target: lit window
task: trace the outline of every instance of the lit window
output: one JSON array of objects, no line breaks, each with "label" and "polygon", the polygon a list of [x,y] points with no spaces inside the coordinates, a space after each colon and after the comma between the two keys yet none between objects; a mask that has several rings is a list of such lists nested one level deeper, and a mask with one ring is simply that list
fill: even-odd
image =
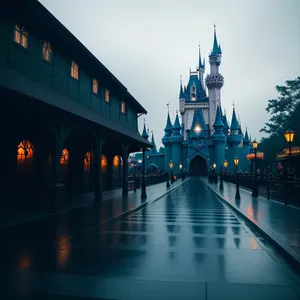
[{"label": "lit window", "polygon": [[65,147],[62,151],[62,154],[60,160],[60,164],[63,165],[68,164],[69,158],[69,153],[67,149]]},{"label": "lit window", "polygon": [[121,110],[122,114],[125,114],[126,112],[126,105],[124,101],[121,101]]},{"label": "lit window", "polygon": [[23,46],[24,48],[28,48],[28,33],[24,26],[20,26],[20,25],[16,23],[14,29],[14,41],[19,44]]},{"label": "lit window", "polygon": [[73,78],[78,79],[78,66],[76,62],[72,61],[71,70],[71,75]]},{"label": "lit window", "polygon": [[91,161],[91,152],[89,151],[87,152],[86,153],[84,157],[84,170],[85,172],[89,172],[90,171]]},{"label": "lit window", "polygon": [[49,41],[44,41],[43,46],[43,59],[49,62],[51,62],[52,58],[52,49],[51,45]]},{"label": "lit window", "polygon": [[108,162],[107,163],[107,158],[103,153],[101,160],[101,167],[103,171],[107,166]]},{"label": "lit window", "polygon": [[119,157],[117,154],[115,157],[114,155],[113,161],[113,165],[114,167],[118,167],[119,165]]},{"label": "lit window", "polygon": [[97,79],[94,78],[93,81],[93,92],[94,94],[98,94],[98,83]]},{"label": "lit window", "polygon": [[34,151],[32,143],[28,140],[24,140],[18,145],[17,150],[17,158],[18,164],[31,164],[33,159]]},{"label": "lit window", "polygon": [[108,102],[110,101],[109,90],[107,89],[105,89],[105,101]]}]

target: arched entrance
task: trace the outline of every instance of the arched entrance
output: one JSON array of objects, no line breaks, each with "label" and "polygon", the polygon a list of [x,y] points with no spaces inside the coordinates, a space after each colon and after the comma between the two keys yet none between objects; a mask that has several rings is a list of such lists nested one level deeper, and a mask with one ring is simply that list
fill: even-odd
[{"label": "arched entrance", "polygon": [[190,163],[190,167],[189,172],[190,176],[204,176],[208,175],[207,164],[205,159],[199,155],[198,155],[194,157]]}]

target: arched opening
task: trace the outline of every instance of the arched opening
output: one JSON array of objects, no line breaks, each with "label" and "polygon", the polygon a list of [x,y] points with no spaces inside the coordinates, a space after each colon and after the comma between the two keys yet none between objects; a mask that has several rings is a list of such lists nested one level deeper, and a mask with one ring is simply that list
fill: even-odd
[{"label": "arched opening", "polygon": [[28,140],[23,140],[18,144],[17,149],[17,154],[16,158],[17,162],[17,181],[16,196],[17,194],[16,200],[18,204],[14,205],[22,210],[33,209],[37,191],[35,168],[35,152],[33,144]]},{"label": "arched opening", "polygon": [[160,170],[159,170],[157,166],[153,164],[149,165],[149,166],[146,171],[146,174],[149,176],[154,176],[159,175]]},{"label": "arched opening", "polygon": [[92,150],[85,152],[85,154],[83,160],[84,173],[83,180],[83,192],[88,193],[93,191],[93,185],[94,187],[93,180],[93,175],[94,171],[92,166],[93,166],[94,155]]},{"label": "arched opening", "polygon": [[106,179],[107,172],[108,162],[107,158],[105,154],[103,154],[101,158],[101,180],[102,190],[105,190],[106,184],[107,184]]},{"label": "arched opening", "polygon": [[122,159],[119,155],[115,155],[113,158],[112,165],[112,172],[113,184],[113,188],[116,188],[121,187],[122,179],[122,167],[123,163]]},{"label": "arched opening", "polygon": [[204,176],[208,175],[207,165],[206,160],[202,157],[198,155],[194,157],[190,163],[190,167],[189,172],[190,176]]},{"label": "arched opening", "polygon": [[67,183],[68,177],[68,169],[69,157],[69,153],[67,149],[65,148],[64,148],[61,155],[60,160],[61,175],[62,181],[63,183]]}]

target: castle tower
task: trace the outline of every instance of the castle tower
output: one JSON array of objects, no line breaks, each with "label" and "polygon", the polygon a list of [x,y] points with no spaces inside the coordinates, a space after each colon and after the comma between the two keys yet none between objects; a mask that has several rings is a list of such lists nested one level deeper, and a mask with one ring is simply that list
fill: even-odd
[{"label": "castle tower", "polygon": [[244,160],[243,168],[245,171],[249,171],[249,166],[250,164],[248,160],[247,161],[247,156],[250,152],[250,140],[248,135],[248,131],[246,127],[245,135],[243,139],[243,155],[244,157],[243,162]]},{"label": "castle tower", "polygon": [[199,79],[202,86],[203,90],[205,90],[204,78],[205,68],[205,62],[204,58],[202,63],[202,61],[200,49],[200,44],[199,47],[199,56],[198,69]]},{"label": "castle tower", "polygon": [[230,133],[227,139],[228,149],[227,156],[228,164],[228,168],[230,172],[234,172],[235,170],[234,161],[233,161],[236,156],[239,156],[240,152],[237,147],[240,145],[242,137],[239,133],[239,124],[236,116],[235,109],[233,106],[232,120],[231,122]]},{"label": "castle tower", "polygon": [[213,123],[214,131],[214,132],[212,136],[212,139],[214,143],[214,153],[213,157],[214,161],[216,164],[217,171],[218,173],[220,169],[223,165],[224,160],[225,162],[225,147],[226,137],[223,131],[224,125],[222,121],[222,114],[220,106],[218,104],[214,125]]},{"label": "castle tower", "polygon": [[148,140],[149,135],[148,134],[146,128],[145,122],[144,121],[144,126],[142,134],[142,137],[147,140]]},{"label": "castle tower", "polygon": [[222,53],[220,45],[217,40],[216,30],[216,26],[214,24],[214,39],[212,52],[209,56],[210,70],[210,74],[207,75],[205,82],[208,89],[209,101],[209,122],[211,133],[212,131],[213,125],[215,121],[215,118],[217,110],[217,106],[221,104],[221,92],[220,94],[221,89],[224,84],[224,80],[223,76],[219,72],[219,67],[221,63]]},{"label": "castle tower", "polygon": [[172,132],[172,126],[170,118],[169,111],[168,113],[166,125],[164,130],[165,132],[164,138],[163,136],[162,140],[162,144],[163,143],[165,147],[164,168],[165,171],[169,170],[169,162],[172,158],[172,145],[170,141],[170,139]]},{"label": "castle tower", "polygon": [[229,126],[225,110],[224,112],[224,114],[222,120],[222,121],[224,125],[223,131],[226,137],[228,136],[230,127]]},{"label": "castle tower", "polygon": [[178,177],[179,175],[180,177],[180,171],[181,173],[179,166],[181,163],[181,147],[183,139],[182,135],[180,133],[181,127],[180,125],[178,113],[177,112],[176,117],[174,124],[172,128],[172,132],[173,132],[170,138],[170,141],[172,145],[172,161],[174,165],[173,168],[173,174]]}]

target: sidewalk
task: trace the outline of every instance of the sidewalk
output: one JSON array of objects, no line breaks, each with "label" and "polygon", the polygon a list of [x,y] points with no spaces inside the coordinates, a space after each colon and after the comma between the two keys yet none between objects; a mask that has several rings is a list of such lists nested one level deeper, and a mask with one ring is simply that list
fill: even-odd
[{"label": "sidewalk", "polygon": [[257,198],[252,198],[250,191],[240,188],[240,195],[241,200],[235,200],[236,185],[224,181],[224,188],[222,192],[219,188],[220,181],[216,184],[209,184],[207,178],[202,178],[203,181],[224,201],[235,211],[240,215],[252,222],[253,225],[272,240],[283,252],[290,259],[294,262],[300,264],[300,209],[292,206],[286,206],[279,202],[271,200],[268,201],[267,198],[260,196]]},{"label": "sidewalk", "polygon": [[[43,219],[60,215],[63,215],[71,211],[76,211],[84,209],[91,206],[98,206],[100,205],[99,209],[103,210],[104,206],[119,206],[119,208],[114,208],[114,211],[121,213],[120,207],[122,203],[124,204],[124,199],[122,196],[122,188],[113,190],[109,191],[104,191],[102,194],[103,198],[103,202],[98,203],[94,202],[94,193],[90,193],[86,194],[76,195],[72,203],[70,203],[68,207],[55,213],[38,212],[26,213],[22,213],[0,219],[0,229],[7,228],[37,221]],[[183,182],[177,181],[167,191],[166,187],[166,183],[162,183],[146,187],[147,196],[146,202],[148,203],[160,197],[169,192],[177,187]],[[131,209],[137,207],[142,204],[141,197],[141,189],[137,189],[135,193],[129,190],[127,199],[128,209]],[[109,202],[115,202],[113,205]]]}]

